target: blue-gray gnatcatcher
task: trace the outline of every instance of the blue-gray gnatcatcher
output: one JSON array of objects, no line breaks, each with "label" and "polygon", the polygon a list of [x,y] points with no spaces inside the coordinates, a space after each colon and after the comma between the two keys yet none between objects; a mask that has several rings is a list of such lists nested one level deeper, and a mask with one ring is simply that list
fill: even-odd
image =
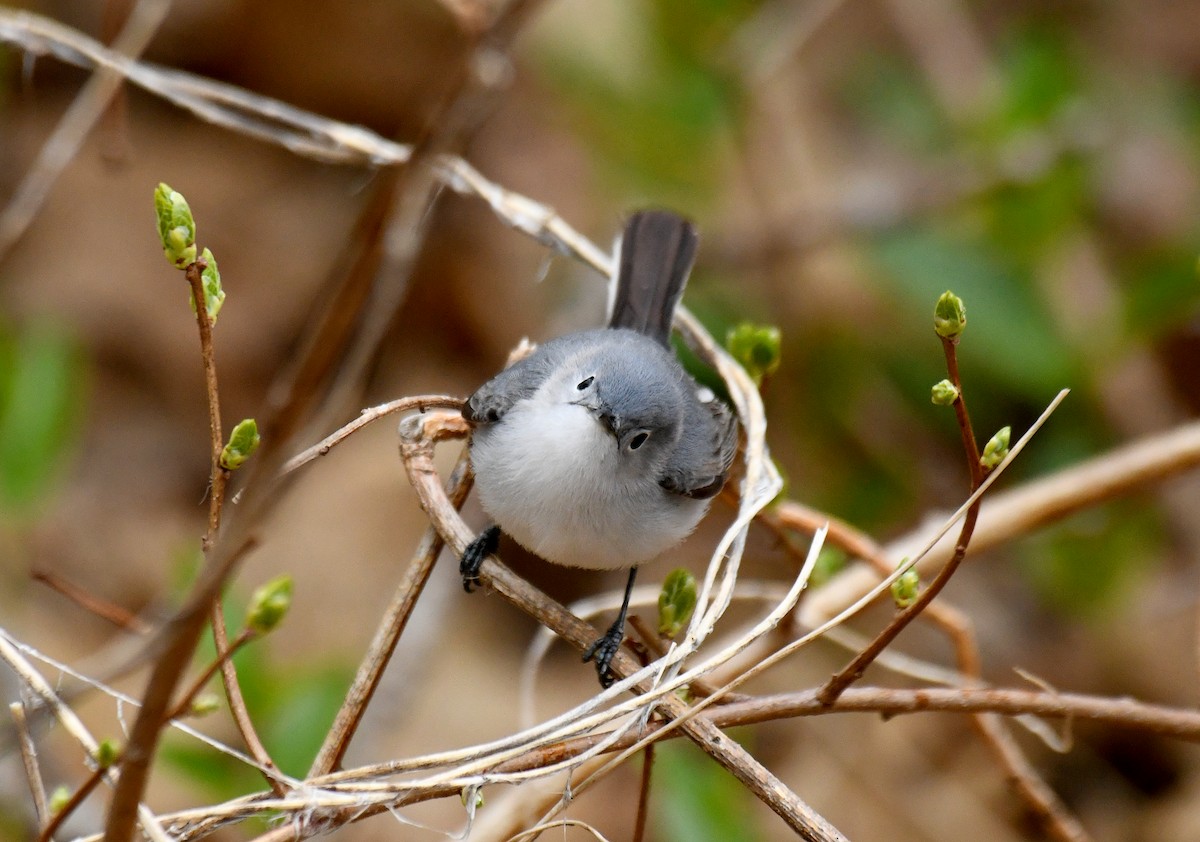
[{"label": "blue-gray gnatcatcher", "polygon": [[473,427],[470,449],[481,505],[495,522],[465,550],[460,569],[469,592],[485,556],[496,549],[500,529],[548,562],[591,569],[631,568],[619,617],[585,654],[584,661],[593,659],[603,687],[612,683],[610,664],[623,639],[625,619],[638,565],[650,561],[689,535],[706,511],[710,500],[722,489],[737,446],[737,424],[726,406],[710,394],[702,401],[697,384],[683,370],[668,345],[672,319],[696,254],[697,235],[691,222],[666,211],[642,211],[629,218],[619,245],[618,268],[609,327],[554,338],[480,387],[467,401],[462,414]]}]

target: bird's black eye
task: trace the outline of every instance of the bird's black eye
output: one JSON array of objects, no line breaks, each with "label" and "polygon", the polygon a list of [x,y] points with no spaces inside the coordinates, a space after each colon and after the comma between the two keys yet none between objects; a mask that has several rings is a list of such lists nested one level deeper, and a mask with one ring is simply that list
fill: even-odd
[{"label": "bird's black eye", "polygon": [[640,432],[630,439],[629,446],[629,450],[637,450],[649,439],[649,433],[645,432]]},{"label": "bird's black eye", "polygon": [[586,390],[594,382],[595,378],[594,376],[589,376],[577,384],[577,390],[582,391]]}]

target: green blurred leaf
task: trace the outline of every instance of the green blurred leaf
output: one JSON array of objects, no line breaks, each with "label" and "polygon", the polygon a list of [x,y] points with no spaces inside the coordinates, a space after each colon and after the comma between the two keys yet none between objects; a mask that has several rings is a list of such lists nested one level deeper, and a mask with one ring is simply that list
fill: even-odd
[{"label": "green blurred leaf", "polygon": [[1131,330],[1143,336],[1155,336],[1188,323],[1200,312],[1200,280],[1197,269],[1194,242],[1171,248],[1157,249],[1141,255],[1127,256],[1121,271],[1126,280],[1123,291],[1125,296],[1127,322]]},{"label": "green blurred leaf", "polygon": [[1161,557],[1163,532],[1159,514],[1147,506],[1124,501],[1077,514],[1026,539],[1026,547],[1018,556],[1021,571],[1045,604],[1068,615],[1099,617],[1122,599],[1123,594],[1154,559]]},{"label": "green blurred leaf", "polygon": [[162,760],[206,791],[210,797],[223,801],[265,789],[266,784],[258,772],[238,761],[190,738],[172,731],[164,739],[161,749]]},{"label": "green blurred leaf", "polygon": [[656,749],[652,783],[653,793],[650,801],[656,838],[670,842],[733,842],[764,839],[753,814],[753,798],[733,776],[693,746],[682,742],[660,743]]},{"label": "green blurred leaf", "polygon": [[35,325],[15,334],[0,328],[0,502],[11,508],[26,508],[44,494],[71,440],[82,403],[81,393],[84,381],[82,357],[75,345],[62,331],[46,325]]},{"label": "green blurred leaf", "polygon": [[1070,40],[1064,33],[1042,28],[1032,28],[1015,33],[1008,47],[1002,51],[1000,62],[1004,85],[1004,99],[1003,114],[1009,126],[1042,124],[1054,117],[1064,105],[1068,104],[1080,91],[1082,79],[1076,58],[1070,52]]},{"label": "green blurred leaf", "polygon": [[558,93],[562,113],[567,114],[577,136],[589,140],[597,163],[608,170],[607,176],[634,192],[652,194],[657,202],[692,204],[713,189],[719,171],[720,144],[730,126],[736,125],[742,86],[723,66],[722,57],[728,37],[758,3],[747,0],[688,2],[684,0],[656,0],[633,8],[641,16],[631,27],[632,49],[620,50],[610,63],[553,46],[540,54],[542,78]]},{"label": "green blurred leaf", "polygon": [[263,724],[263,738],[279,767],[286,773],[302,777],[315,757],[324,737],[342,702],[353,677],[353,670],[345,665],[337,665],[279,678],[279,691],[269,714],[260,720]]},{"label": "green blurred leaf", "polygon": [[871,134],[882,134],[910,151],[930,153],[948,148],[954,139],[950,127],[924,79],[918,76],[910,59],[873,50],[863,51],[859,65],[849,79],[842,94],[868,125],[864,130]]},{"label": "green blurred leaf", "polygon": [[1058,160],[1036,179],[1026,183],[1003,183],[980,197],[976,205],[987,241],[1014,263],[1028,270],[1034,268],[1042,257],[1085,223],[1092,208],[1090,176],[1082,158],[1068,155]]}]

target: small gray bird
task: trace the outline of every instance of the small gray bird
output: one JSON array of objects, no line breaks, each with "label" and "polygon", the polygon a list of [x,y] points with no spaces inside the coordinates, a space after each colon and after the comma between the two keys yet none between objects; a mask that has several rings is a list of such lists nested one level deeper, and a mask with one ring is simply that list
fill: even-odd
[{"label": "small gray bird", "polygon": [[614,682],[609,666],[623,639],[625,620],[637,568],[683,540],[704,516],[710,500],[724,485],[737,445],[737,423],[727,407],[709,394],[707,401],[676,359],[669,345],[672,318],[696,255],[697,235],[692,223],[668,211],[642,211],[629,218],[619,245],[619,269],[608,328],[573,333],[548,342],[483,385],[467,400],[463,416],[473,427],[470,449],[481,505],[495,522],[466,548],[459,568],[469,593],[485,556],[495,550],[501,529],[538,556],[557,564],[592,569],[630,568],[623,604],[615,623],[585,652],[584,661],[594,660],[602,687]]}]

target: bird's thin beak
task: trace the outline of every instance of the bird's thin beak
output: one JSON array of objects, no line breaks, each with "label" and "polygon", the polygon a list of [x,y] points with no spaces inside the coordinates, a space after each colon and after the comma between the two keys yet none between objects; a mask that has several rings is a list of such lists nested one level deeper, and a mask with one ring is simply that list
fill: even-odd
[{"label": "bird's thin beak", "polygon": [[598,393],[571,402],[586,409],[599,421],[606,431],[616,437],[616,429],[617,419]]}]

